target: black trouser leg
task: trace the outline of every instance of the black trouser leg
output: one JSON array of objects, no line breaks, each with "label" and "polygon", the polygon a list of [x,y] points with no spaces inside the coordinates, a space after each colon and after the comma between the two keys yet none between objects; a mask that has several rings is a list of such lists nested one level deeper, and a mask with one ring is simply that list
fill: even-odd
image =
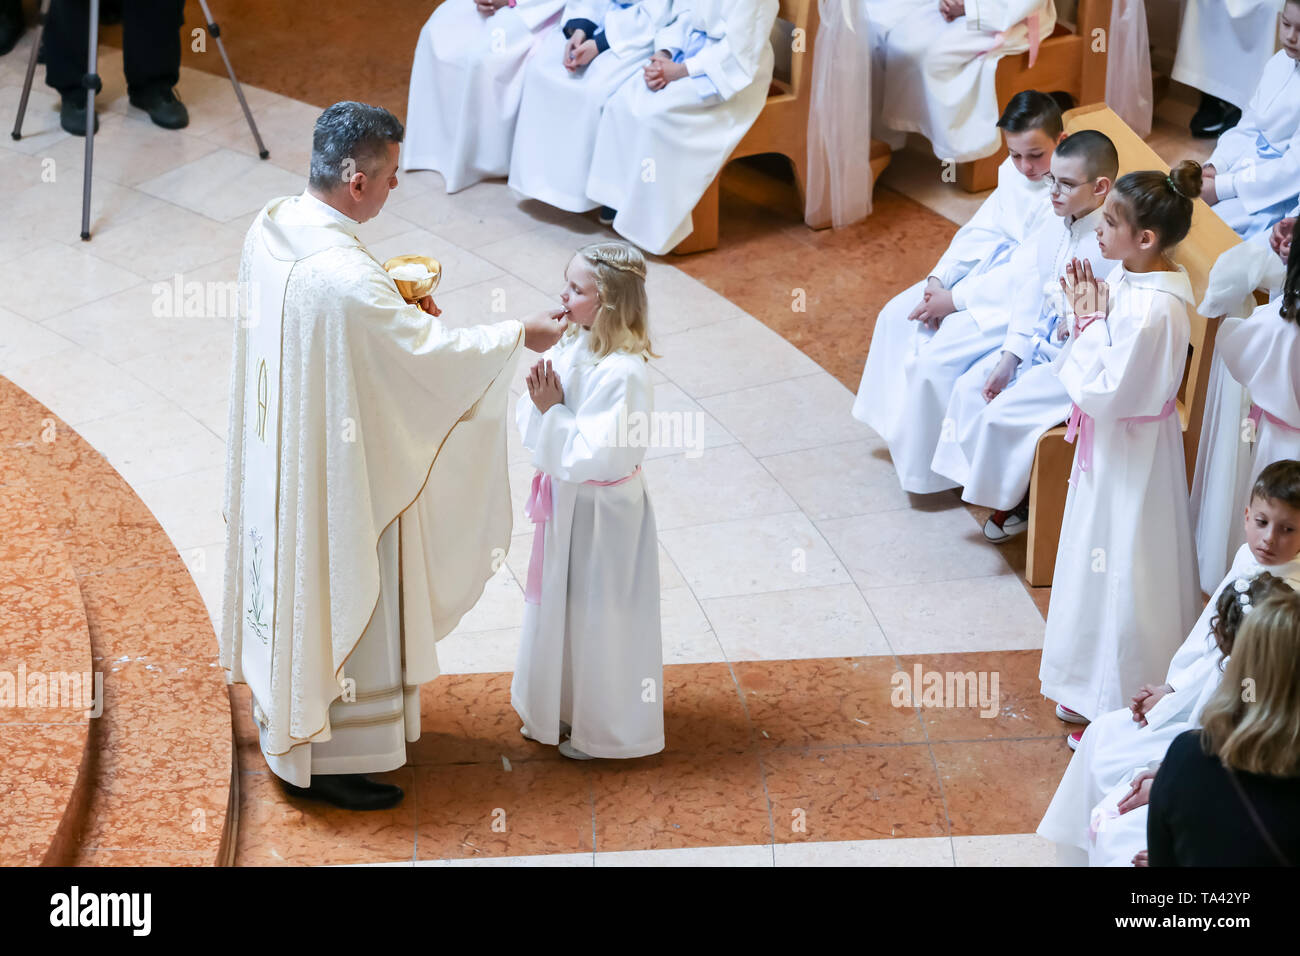
[{"label": "black trouser leg", "polygon": [[77,105],[85,105],[85,93],[81,83],[87,67],[89,15],[89,0],[51,0],[42,37],[45,52],[46,72],[46,84]]},{"label": "black trouser leg", "polygon": [[130,0],[124,6],[123,37],[124,71],[129,93],[139,93],[152,88],[172,89],[178,83],[181,58],[181,43],[180,32],[184,19],[184,0]]}]

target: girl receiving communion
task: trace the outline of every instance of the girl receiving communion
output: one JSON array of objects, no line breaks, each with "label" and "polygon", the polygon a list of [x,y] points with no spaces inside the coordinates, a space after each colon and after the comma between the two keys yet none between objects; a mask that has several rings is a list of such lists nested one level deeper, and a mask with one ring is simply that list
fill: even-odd
[{"label": "girl receiving communion", "polygon": [[526,584],[523,632],[511,693],[512,704],[524,722],[521,734],[540,743],[559,744],[560,753],[573,759],[640,757],[664,749],[662,669],[657,532],[641,468],[646,449],[614,441],[620,419],[649,418],[653,410],[644,257],[624,242],[598,242],[579,249],[566,268],[562,299],[570,325],[562,340],[531,368],[516,420],[537,470],[526,510],[536,528]]}]

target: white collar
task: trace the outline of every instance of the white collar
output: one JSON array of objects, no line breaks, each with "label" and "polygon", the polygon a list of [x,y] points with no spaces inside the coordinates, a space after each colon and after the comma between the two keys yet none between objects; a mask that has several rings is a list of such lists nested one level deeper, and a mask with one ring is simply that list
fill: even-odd
[{"label": "white collar", "polygon": [[311,208],[330,217],[343,224],[353,226],[360,225],[359,221],[355,220],[313,195],[305,189],[300,198]]}]

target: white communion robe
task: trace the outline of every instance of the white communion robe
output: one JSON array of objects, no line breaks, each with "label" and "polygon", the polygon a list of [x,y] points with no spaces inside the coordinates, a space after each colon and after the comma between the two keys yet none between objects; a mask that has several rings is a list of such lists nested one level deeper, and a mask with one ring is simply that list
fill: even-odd
[{"label": "white communion robe", "polygon": [[234,335],[224,514],[227,525],[220,659],[233,681],[249,684],[263,753],[272,772],[296,786],[309,786],[311,774],[381,772],[405,763],[405,744],[420,735],[419,685],[439,674],[435,644],[473,607],[511,537],[511,510],[506,472],[505,418],[512,372],[524,339],[517,320],[453,331],[402,299],[390,277],[352,232],[358,224],[309,194],[270,201],[247,233],[240,270],[241,289],[249,291]]},{"label": "white communion robe", "polygon": [[[1094,810],[1137,771],[1158,765],[1174,738],[1199,725],[1199,715],[1221,680],[1223,658],[1214,639],[1211,624],[1216,614],[1219,595],[1239,578],[1252,578],[1264,570],[1283,579],[1294,588],[1300,588],[1300,559],[1272,566],[1260,565],[1244,544],[1168,666],[1164,682],[1175,688],[1148,711],[1146,727],[1136,723],[1128,706],[1119,707],[1100,716],[1089,725],[1036,832],[1048,840],[1094,853],[1094,858],[1112,865],[1125,865],[1145,844],[1145,831],[1138,845],[1125,845],[1121,836],[1117,844],[1095,851],[1090,844],[1089,821],[1095,818]],[[1134,687],[1155,682],[1154,670]]]},{"label": "white communion robe", "polygon": [[472,0],[445,0],[424,24],[418,39],[411,72],[405,139],[401,151],[402,170],[433,169],[443,176],[448,194],[457,192],[483,179],[507,176],[527,62],[543,37],[557,21],[564,0],[519,0],[515,6],[498,8],[490,17],[480,13]]},{"label": "white communion robe", "polygon": [[[1016,508],[1028,491],[1037,444],[1043,433],[1068,418],[1071,401],[1052,364],[1065,346],[1056,335],[1070,315],[1059,282],[1067,264],[1076,258],[1090,263],[1096,275],[1106,274],[1111,266],[1100,253],[1095,230],[1101,219],[1101,208],[1069,223],[1057,216],[1049,217],[1015,253],[1010,269],[1015,279],[1008,332],[1002,346],[981,359],[957,380],[943,419],[952,426],[942,429],[931,469],[963,487],[962,500],[1001,511]],[[981,394],[988,377],[1006,352],[1021,359],[1011,381],[990,403]]]},{"label": "white communion robe", "polygon": [[955,381],[977,361],[1002,344],[1008,328],[1005,292],[1015,280],[1009,271],[1011,257],[1020,244],[1053,214],[1045,184],[1027,180],[1008,158],[999,169],[999,186],[956,235],[930,275],[952,292],[957,311],[943,319],[936,331],[907,318],[925,294],[925,280],[894,297],[878,314],[852,415],[872,428],[887,442],[902,488],[913,493],[932,493],[956,487],[956,483],[933,472],[930,465],[943,429],[944,415]]},{"label": "white communion robe", "polygon": [[558,744],[561,721],[570,724],[572,746],[593,757],[632,758],[656,753],[664,748],[662,649],[657,533],[653,511],[640,467],[648,444],[637,437],[653,416],[653,388],[645,360],[620,351],[597,360],[590,350],[590,333],[580,328],[547,353],[562,383],[565,401],[540,415],[528,394],[521,396],[515,414],[524,447],[532,452],[532,464],[551,479],[552,513],[537,529],[545,538],[538,604],[526,601],[521,643],[511,691],[512,704],[532,737],[542,743]]},{"label": "white communion robe", "polygon": [[692,211],[764,107],[772,77],[774,57],[770,39],[778,10],[778,0],[673,0],[672,21],[655,36],[654,48],[680,52],[690,74],[652,92],[640,73],[629,77],[607,102],[600,118],[586,191],[592,202],[615,209],[614,230],[649,253],[665,254],[692,232]]},{"label": "white communion robe", "polygon": [[[566,5],[557,26],[548,33],[527,65],[509,169],[508,185],[520,194],[572,212],[586,212],[597,205],[588,198],[586,188],[601,114],[610,96],[630,77],[639,74],[653,52],[654,34],[665,25],[671,9],[670,0],[574,0]],[[561,27],[576,19],[587,19],[600,28],[610,46],[586,66],[571,74],[562,61],[567,40]]]},{"label": "white communion robe", "polygon": [[[1076,441],[1075,476],[1067,495],[1040,668],[1043,695],[1091,720],[1124,704],[1145,679],[1162,671],[1196,618],[1200,606],[1180,418],[1172,405],[1183,377],[1190,339],[1188,311],[1194,301],[1186,270],[1131,273],[1120,264],[1109,276],[1110,317],[1091,322],[1058,357],[1056,370],[1073,404],[1089,417]],[[1088,468],[1081,471],[1090,427],[1094,431]],[[1138,417],[1159,417],[1150,421],[1124,421]]]},{"label": "white communion robe", "polygon": [[1279,0],[1184,0],[1185,4],[1172,75],[1172,79],[1224,100],[1244,110],[1249,102],[1266,63],[1277,47]]},{"label": "white communion robe", "polygon": [[1295,206],[1300,192],[1300,64],[1280,50],[1267,62],[1257,88],[1237,125],[1221,135],[1207,164],[1215,167],[1215,188],[1219,201],[1211,208],[1244,239],[1266,232]]},{"label": "white communion robe", "polygon": [[1054,0],[965,0],[966,15],[945,23],[937,1],[913,8],[883,36],[883,124],[896,131],[921,133],[931,142],[936,157],[961,163],[993,155],[1000,147],[999,110],[996,86],[996,68],[1001,57],[1031,50],[1031,28],[1035,45],[1050,36],[1057,22]]}]

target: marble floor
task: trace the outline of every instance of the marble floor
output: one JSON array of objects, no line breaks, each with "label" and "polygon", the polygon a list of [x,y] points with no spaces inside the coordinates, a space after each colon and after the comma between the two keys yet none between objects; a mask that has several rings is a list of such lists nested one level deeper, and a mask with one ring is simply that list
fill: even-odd
[{"label": "marble floor", "polygon": [[[1007,554],[983,542],[977,521],[955,496],[910,497],[900,491],[883,442],[849,416],[850,388],[772,328],[670,258],[652,261],[648,275],[657,409],[681,413],[700,429],[698,445],[654,448],[644,468],[659,522],[668,751],[643,761],[573,764],[520,737],[508,694],[523,606],[521,585],[532,532],[521,511],[531,469],[512,430],[509,458],[517,534],[506,562],[439,654],[445,676],[423,689],[423,737],[394,779],[409,789],[407,801],[388,813],[348,815],[286,798],[274,784],[252,737],[244,688],[234,688],[241,794],[237,864],[488,863],[704,865],[1051,863],[1049,850],[1032,832],[1070,755],[1035,677],[1044,621]],[[268,197],[302,191],[316,107],[256,87],[245,88],[272,155],[261,163],[226,80],[186,67],[180,88],[193,120],[184,132],[162,132],[125,101],[118,51],[104,50],[91,243],[77,240],[83,142],[60,131],[54,97],[36,87],[22,141],[0,140],[0,169],[12,185],[0,250],[0,372],[58,414],[105,456],[153,511],[188,567],[214,621],[220,613],[224,526],[221,514],[230,345],[229,312],[201,295],[234,279],[242,234]],[[359,230],[374,254],[431,253],[445,264],[437,300],[450,324],[468,324],[535,310],[552,303],[573,248],[606,231],[590,220],[517,199],[499,182],[447,196],[434,173],[405,174],[382,214]],[[915,669],[998,678],[998,693],[985,718],[976,707],[893,706],[892,684]],[[895,175],[899,188],[941,215],[969,216],[974,201]],[[0,61],[0,114],[15,109],[30,37]]]}]

